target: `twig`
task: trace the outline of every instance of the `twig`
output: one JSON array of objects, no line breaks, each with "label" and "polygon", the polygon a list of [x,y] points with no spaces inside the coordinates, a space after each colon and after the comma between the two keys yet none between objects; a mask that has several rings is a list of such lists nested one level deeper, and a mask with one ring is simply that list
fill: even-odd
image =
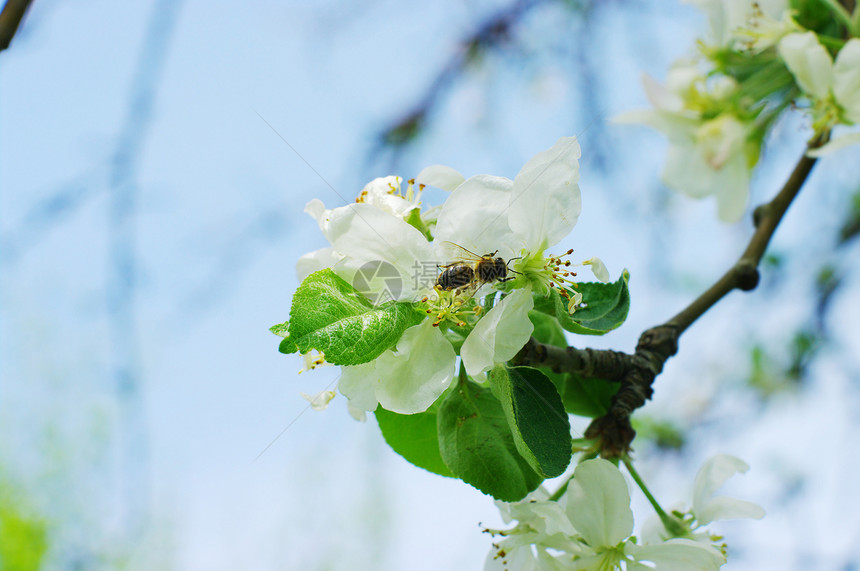
[{"label": "twig", "polygon": [[[791,203],[799,192],[817,160],[803,155],[781,190],[771,201],[758,207],[754,213],[755,230],[745,250],[736,263],[708,289],[679,313],[664,323],[643,332],[633,355],[614,351],[552,347],[531,340],[516,358],[519,364],[550,367],[557,372],[572,372],[588,377],[620,382],[621,386],[614,396],[608,413],[594,420],[584,434],[586,438],[599,438],[601,442],[601,455],[605,457],[622,457],[628,453],[635,434],[629,419],[631,413],[643,405],[653,394],[652,384],[667,360],[677,352],[679,337],[689,326],[734,289],[749,291],[755,289],[759,281],[758,266],[775,231]],[[827,139],[826,134],[810,143],[810,149],[824,145]]]},{"label": "twig", "polygon": [[10,44],[16,33],[19,28],[20,24],[30,5],[33,0],[8,0],[0,13],[0,51],[5,50]]}]

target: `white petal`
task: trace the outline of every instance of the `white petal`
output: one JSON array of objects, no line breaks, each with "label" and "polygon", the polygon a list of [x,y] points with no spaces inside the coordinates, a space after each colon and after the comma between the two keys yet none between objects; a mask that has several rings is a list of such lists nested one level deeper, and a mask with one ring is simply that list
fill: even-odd
[{"label": "white petal", "polygon": [[434,187],[448,191],[452,191],[465,181],[465,177],[455,169],[442,165],[431,165],[423,169],[415,178],[416,183]]},{"label": "white petal", "polygon": [[684,101],[680,95],[672,91],[668,88],[649,75],[643,74],[642,81],[644,90],[649,101],[654,108],[664,111],[679,112],[684,109]]},{"label": "white petal", "polygon": [[326,233],[327,237],[336,251],[350,258],[350,266],[355,267],[363,264],[384,262],[391,265],[400,277],[400,284],[389,284],[389,291],[399,301],[412,300],[421,288],[414,278],[416,267],[424,262],[434,263],[433,247],[420,232],[403,220],[368,204],[354,204],[332,210]]},{"label": "white petal", "polygon": [[437,220],[434,244],[452,242],[480,255],[498,250],[501,257],[508,258],[518,255],[521,246],[508,225],[507,212],[513,182],[506,178],[487,175],[478,175],[468,179],[453,192],[445,202]]},{"label": "white petal", "polygon": [[487,555],[484,566],[484,571],[508,571],[512,570],[521,571],[537,571],[539,569],[530,545],[519,547],[507,548],[504,542],[499,542],[499,548],[493,547]]},{"label": "white petal", "polygon": [[569,568],[567,561],[569,560],[570,556],[566,554],[560,554],[556,556],[551,555],[544,549],[538,548],[538,567],[539,571],[567,571]]},{"label": "white petal", "polygon": [[615,465],[603,459],[586,460],[578,465],[566,493],[566,511],[572,523],[592,548],[613,547],[630,535],[633,528],[633,515],[629,506],[630,502],[629,491],[624,477]]},{"label": "white petal", "polygon": [[825,99],[834,83],[832,60],[828,52],[819,42],[815,33],[811,32],[790,34],[781,39],[777,50],[803,91],[817,99]]},{"label": "white petal", "polygon": [[559,501],[548,501],[549,493],[542,486],[518,502],[509,503],[498,501],[496,503],[506,524],[516,519],[520,524],[526,524],[537,532],[539,538],[560,534],[573,537],[576,533]]},{"label": "white petal", "polygon": [[662,177],[665,184],[670,187],[694,198],[700,198],[713,194],[717,195],[719,216],[723,221],[732,222],[737,221],[745,211],[748,198],[750,170],[747,166],[745,154],[741,153],[734,156],[719,169],[712,168],[696,147],[673,145],[669,148]]},{"label": "white petal", "polygon": [[693,503],[693,511],[699,524],[704,525],[718,519],[751,518],[760,518],[765,515],[763,509],[752,503],[725,497],[714,497],[715,492],[733,475],[746,472],[750,467],[744,462],[734,456],[719,454],[707,459],[697,474],[694,486]]},{"label": "white petal", "polygon": [[534,303],[530,288],[516,290],[503,299],[480,320],[464,342],[460,353],[467,372],[470,376],[476,376],[491,369],[495,364],[507,361],[514,357],[529,339],[534,328],[527,314],[533,308]]},{"label": "white petal", "polygon": [[575,225],[581,210],[581,196],[578,184],[581,149],[575,137],[563,137],[557,141],[553,147],[536,155],[526,163],[514,180],[508,215],[508,222],[512,230],[521,237],[526,249],[533,254],[557,243],[569,234]]},{"label": "white petal", "polygon": [[669,536],[667,531],[661,520],[656,514],[652,514],[644,523],[638,536],[642,543],[647,544],[659,544],[665,541]]},{"label": "white petal", "polygon": [[364,187],[357,202],[370,205],[395,216],[405,219],[417,205],[402,196],[401,191],[401,177],[391,175],[389,176],[376,178]]},{"label": "white petal", "polygon": [[838,102],[845,110],[846,114],[850,120],[856,123],[860,123],[860,40],[852,37],[838,53],[834,67],[834,94]]},{"label": "white petal", "polygon": [[711,29],[711,37],[716,46],[724,46],[730,38],[729,32],[734,24],[734,20],[728,12],[726,3],[721,0],[686,0],[687,3],[693,4],[706,13]]},{"label": "white petal", "polygon": [[394,352],[387,351],[378,358],[377,369],[379,380],[376,391],[379,402],[386,409],[403,414],[412,414],[425,411],[450,385],[455,374],[456,355],[451,344],[437,328],[433,326],[429,319],[406,330],[398,342]]},{"label": "white petal", "polygon": [[811,150],[806,153],[808,157],[818,158],[837,151],[843,148],[860,143],[860,132],[852,132],[835,138],[826,144],[819,148]]},{"label": "white petal", "polygon": [[605,265],[602,260],[596,257],[594,257],[584,262],[584,264],[589,265],[596,279],[604,283],[608,283],[610,280],[610,275]]},{"label": "white petal", "polygon": [[624,124],[640,124],[649,126],[662,132],[668,138],[671,143],[682,145],[691,145],[696,130],[701,124],[701,120],[697,113],[687,111],[678,113],[653,110],[633,110],[621,114],[613,118],[613,122]]},{"label": "white petal", "polygon": [[300,257],[296,264],[296,274],[299,281],[303,281],[310,274],[323,269],[332,267],[344,257],[337,253],[330,247],[325,247],[308,253]]},{"label": "white petal", "polygon": [[366,411],[360,408],[355,406],[349,401],[347,401],[348,411],[351,417],[360,422],[366,422],[367,416]]},{"label": "white petal", "polygon": [[[637,563],[628,567],[630,569],[642,570],[675,571],[716,571],[726,560],[720,552],[708,545],[685,539],[672,539],[661,544],[653,545],[639,545],[628,543],[625,547],[625,553],[633,557]],[[650,562],[651,565],[641,565],[645,561]]]},{"label": "white petal", "polygon": [[720,172],[719,181],[722,187],[721,191],[717,193],[718,213],[720,220],[731,223],[739,221],[746,209],[749,192],[750,173],[746,163],[746,157],[742,155],[737,155],[724,165]]},{"label": "white petal", "polygon": [[312,395],[307,394],[303,392],[299,392],[301,396],[310,403],[311,407],[316,411],[321,411],[327,408],[331,400],[335,397],[335,392],[328,390],[324,390]]},{"label": "white petal", "polygon": [[306,204],[304,211],[317,221],[319,228],[325,232],[325,229],[328,223],[328,218],[331,212],[331,210],[326,209],[324,204],[320,199],[314,198]]},{"label": "white petal", "polygon": [[362,190],[362,195],[366,194],[375,197],[391,195],[400,191],[402,178],[393,174],[388,176],[376,178],[368,183]]},{"label": "white petal", "polygon": [[[707,503],[700,517],[699,512],[695,512],[701,523],[705,525],[709,522],[720,520],[739,519],[762,519],[766,514],[765,510],[760,506],[754,503],[734,498],[723,496],[717,496]],[[705,520],[703,523],[701,519]]]},{"label": "white petal", "polygon": [[372,411],[376,409],[378,403],[376,397],[376,386],[378,382],[378,376],[376,372],[376,361],[354,366],[341,366],[341,376],[338,382],[338,391],[348,399],[351,413],[354,409],[364,411]]},{"label": "white petal", "polygon": [[721,187],[716,183],[713,171],[705,161],[703,157],[691,143],[684,145],[671,145],[667,152],[666,162],[662,175],[663,182],[668,186],[693,198],[701,198],[721,191]]}]

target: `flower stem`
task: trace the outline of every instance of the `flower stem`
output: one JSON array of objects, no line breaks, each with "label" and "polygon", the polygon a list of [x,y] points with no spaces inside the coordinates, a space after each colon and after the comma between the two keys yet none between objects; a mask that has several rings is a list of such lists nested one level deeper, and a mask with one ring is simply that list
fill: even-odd
[{"label": "flower stem", "polygon": [[623,462],[631,476],[642,491],[656,512],[667,531],[674,536],[678,536],[683,534],[684,529],[677,520],[665,512],[651,493],[647,487],[644,481],[635,469],[628,455],[622,456]]},{"label": "flower stem", "polygon": [[844,6],[842,6],[837,0],[824,0],[822,2],[828,6],[836,19],[840,20],[842,23],[849,31],[852,30],[852,20],[851,16]]}]

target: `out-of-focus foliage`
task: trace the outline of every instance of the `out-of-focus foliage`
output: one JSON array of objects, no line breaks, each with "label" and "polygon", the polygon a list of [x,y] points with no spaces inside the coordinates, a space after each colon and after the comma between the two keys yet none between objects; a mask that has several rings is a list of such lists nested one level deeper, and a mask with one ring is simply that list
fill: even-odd
[{"label": "out-of-focus foliage", "polygon": [[42,562],[48,547],[48,523],[27,506],[22,494],[7,482],[0,480],[0,569],[7,571],[35,571],[41,568]]}]

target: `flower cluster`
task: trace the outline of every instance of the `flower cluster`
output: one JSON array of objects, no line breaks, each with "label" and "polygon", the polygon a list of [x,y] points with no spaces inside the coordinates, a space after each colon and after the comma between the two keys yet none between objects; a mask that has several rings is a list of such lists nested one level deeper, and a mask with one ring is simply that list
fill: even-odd
[{"label": "flower cluster", "polygon": [[[305,209],[316,221],[331,246],[304,255],[296,265],[300,280],[327,267],[378,307],[390,302],[409,303],[424,318],[404,330],[395,343],[372,360],[343,366],[338,391],[348,398],[351,413],[358,418],[380,406],[396,413],[413,414],[426,410],[452,384],[458,355],[468,376],[480,377],[496,364],[510,360],[526,344],[534,328],[529,316],[536,298],[547,297],[553,289],[565,300],[568,314],[574,314],[584,303],[569,254],[553,255],[546,252],[569,234],[580,215],[579,165],[580,147],[575,137],[567,137],[530,159],[514,179],[480,174],[467,179],[450,167],[430,166],[405,183],[399,176],[376,178],[361,191],[355,203],[329,210],[321,200],[311,200]],[[426,209],[420,200],[427,185],[449,192],[442,206]],[[601,282],[609,281],[608,271],[598,258],[583,261]],[[331,397],[311,399],[321,409]],[[444,281],[439,275],[447,271],[456,272]],[[447,284],[463,277],[462,283]]]},{"label": "flower cluster", "polygon": [[[738,220],[746,210],[751,173],[759,158],[764,137],[778,116],[788,108],[803,108],[810,116],[815,140],[826,137],[836,125],[856,125],[860,117],[860,39],[843,40],[842,34],[853,31],[830,25],[823,30],[821,22],[833,23],[832,15],[810,12],[836,9],[825,1],[796,12],[787,0],[687,0],[707,13],[710,25],[710,36],[699,41],[695,58],[677,61],[669,70],[665,86],[648,77],[644,79],[646,93],[654,109],[624,113],[616,119],[623,123],[641,123],[660,130],[669,138],[670,147],[662,178],[669,187],[695,198],[716,196],[719,218],[729,222]],[[860,133],[842,136],[812,155],[860,142]]]},{"label": "flower cluster", "polygon": [[487,531],[504,538],[494,544],[486,559],[485,571],[506,569],[575,570],[649,569],[664,570],[717,570],[725,561],[724,546],[714,544],[715,537],[700,529],[715,520],[746,517],[761,518],[765,512],[758,506],[735,498],[714,497],[714,492],[734,473],[746,471],[747,465],[732,456],[718,455],[706,462],[696,477],[692,509],[672,524],[672,533],[658,520],[645,525],[642,542],[632,535],[634,523],[627,483],[615,464],[601,459],[587,460],[578,465],[566,491],[554,502],[542,488],[520,502],[508,504],[497,502],[505,522],[517,521],[516,526],[506,531],[492,530]]}]

